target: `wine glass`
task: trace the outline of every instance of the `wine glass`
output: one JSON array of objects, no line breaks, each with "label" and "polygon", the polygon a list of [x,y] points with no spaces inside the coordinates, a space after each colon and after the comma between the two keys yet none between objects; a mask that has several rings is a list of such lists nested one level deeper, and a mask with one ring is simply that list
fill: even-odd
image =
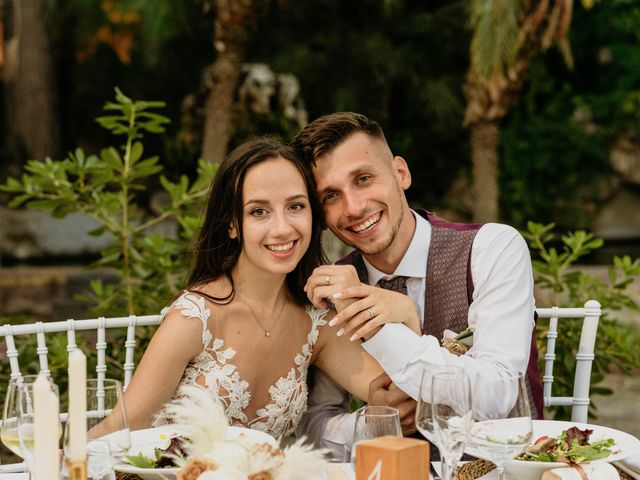
[{"label": "wine glass", "polygon": [[32,384],[38,375],[27,375],[11,379],[8,386],[4,404],[2,424],[0,430],[0,437],[4,445],[12,452],[19,457],[24,458],[19,442],[18,429],[19,408],[18,395],[20,387],[25,384]]},{"label": "wine glass", "polygon": [[[131,438],[121,384],[117,379],[88,379],[86,391],[87,399],[86,407],[87,429],[87,455],[89,462],[93,453],[92,446],[100,447],[100,450],[104,450],[103,443],[106,442],[109,448],[110,454],[115,463],[125,457],[131,445]],[[69,425],[67,421],[64,435],[63,448],[66,458],[68,458],[69,442],[70,444]]]},{"label": "wine glass", "polygon": [[427,364],[423,370],[421,380],[417,401],[415,417],[415,422],[417,430],[430,442],[437,447],[437,441],[433,424],[432,401],[432,394],[431,396],[433,378],[435,374],[449,372],[462,374],[464,370],[460,367],[451,365],[445,365]]},{"label": "wine glass", "polygon": [[[17,390],[18,396],[18,418],[17,427],[19,446],[22,456],[25,461],[31,479],[34,479],[35,459],[35,422],[34,387],[38,376],[34,376],[29,383],[22,383],[18,382]],[[58,387],[49,379],[48,383],[49,387],[58,399],[59,398]],[[57,439],[59,439],[61,432],[61,425],[58,417]]]},{"label": "wine glass", "polygon": [[471,395],[471,386],[469,378],[463,371],[446,371],[433,374],[431,394],[432,402],[433,425],[437,444],[442,457],[442,480],[448,480],[454,478],[456,467],[462,455],[473,421]]},{"label": "wine glass", "polygon": [[490,372],[479,372],[475,378],[473,393],[473,412],[475,421],[470,434],[470,446],[482,453],[482,457],[492,461],[496,466],[499,480],[505,480],[504,464],[516,456],[530,443],[532,436],[531,410],[523,374],[509,372],[501,374]]},{"label": "wine glass", "polygon": [[402,431],[400,422],[399,411],[397,408],[385,406],[365,406],[357,411],[353,439],[351,455],[351,464],[355,467],[357,444],[361,442],[382,436],[389,435],[401,437]]}]

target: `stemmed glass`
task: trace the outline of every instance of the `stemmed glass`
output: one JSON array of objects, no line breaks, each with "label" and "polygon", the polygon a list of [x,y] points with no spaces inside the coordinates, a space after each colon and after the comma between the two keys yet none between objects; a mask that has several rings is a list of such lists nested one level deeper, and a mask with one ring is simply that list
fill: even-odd
[{"label": "stemmed glass", "polygon": [[479,372],[475,378],[473,393],[473,411],[475,422],[471,431],[470,438],[471,454],[477,448],[480,456],[493,462],[496,466],[499,480],[505,480],[504,466],[507,461],[512,459],[516,456],[530,443],[532,436],[532,427],[531,410],[523,374],[510,372],[499,375],[491,372]]},{"label": "stemmed glass", "polygon": [[433,425],[437,444],[442,457],[442,480],[448,480],[454,478],[456,467],[462,455],[473,421],[472,413],[471,388],[469,377],[462,371],[437,372],[433,375],[431,392],[432,402]]},{"label": "stemmed glass", "polygon": [[449,372],[461,374],[464,372],[461,367],[455,366],[428,364],[423,370],[417,401],[415,417],[416,428],[425,438],[439,449],[435,433],[433,421],[432,396],[432,384],[434,375],[438,373],[444,373]]},{"label": "stemmed glass", "polygon": [[23,459],[24,455],[20,446],[18,431],[19,408],[18,397],[19,390],[22,385],[33,383],[38,375],[26,375],[19,377],[10,379],[5,398],[2,423],[0,431],[0,437],[5,446],[12,452]]},{"label": "stemmed glass", "polygon": [[89,379],[87,383],[87,407],[88,417],[87,421],[88,441],[99,438],[103,438],[109,442],[112,453],[115,459],[120,460],[125,456],[131,445],[131,439],[130,432],[121,383],[114,379]]},{"label": "stemmed glass", "polygon": [[[91,478],[103,478],[106,473],[97,474],[108,465],[112,472],[113,465],[124,458],[131,445],[131,438],[121,384],[117,379],[88,379],[87,384],[87,447],[88,471]],[[69,426],[67,422],[64,435],[63,448],[66,458],[68,458],[69,441]],[[92,470],[97,472],[91,477]]]},{"label": "stemmed glass", "polygon": [[357,411],[356,417],[351,455],[351,463],[355,468],[356,448],[358,443],[378,437],[388,435],[397,436],[402,437],[402,431],[400,422],[399,411],[397,408],[384,406],[366,406]]}]

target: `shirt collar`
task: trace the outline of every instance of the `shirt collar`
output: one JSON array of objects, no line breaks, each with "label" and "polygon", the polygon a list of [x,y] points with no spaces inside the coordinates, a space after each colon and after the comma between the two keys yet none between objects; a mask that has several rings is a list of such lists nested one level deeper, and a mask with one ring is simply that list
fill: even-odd
[{"label": "shirt collar", "polygon": [[369,284],[374,285],[382,278],[402,275],[403,276],[422,279],[426,277],[426,267],[429,249],[432,228],[429,222],[420,215],[411,210],[416,220],[416,227],[410,244],[399,265],[391,275],[382,272],[369,263],[363,255],[364,264],[367,270]]}]

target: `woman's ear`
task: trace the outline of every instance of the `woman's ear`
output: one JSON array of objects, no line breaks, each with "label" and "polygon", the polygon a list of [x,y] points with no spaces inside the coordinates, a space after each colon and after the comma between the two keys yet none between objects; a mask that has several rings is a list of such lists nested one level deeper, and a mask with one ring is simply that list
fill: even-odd
[{"label": "woman's ear", "polygon": [[228,234],[229,238],[233,239],[237,239],[238,237],[237,230],[234,222],[229,227]]}]

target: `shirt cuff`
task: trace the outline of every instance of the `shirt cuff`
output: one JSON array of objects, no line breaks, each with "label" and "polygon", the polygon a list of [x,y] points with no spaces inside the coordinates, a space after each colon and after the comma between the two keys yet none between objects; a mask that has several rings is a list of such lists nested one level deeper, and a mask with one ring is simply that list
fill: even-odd
[{"label": "shirt cuff", "polygon": [[350,462],[350,457],[349,459],[352,443],[356,417],[356,412],[348,414],[343,414],[337,415],[329,419],[326,424],[325,429],[322,436],[324,447],[330,450],[332,457],[337,460],[342,459],[343,462]]},{"label": "shirt cuff", "polygon": [[419,336],[402,323],[388,323],[375,335],[367,341],[362,343],[363,348],[380,363],[382,367],[392,378],[399,373],[409,364],[417,360],[423,355],[430,363],[443,364],[444,360],[440,351],[440,346],[435,337],[427,335]]}]

